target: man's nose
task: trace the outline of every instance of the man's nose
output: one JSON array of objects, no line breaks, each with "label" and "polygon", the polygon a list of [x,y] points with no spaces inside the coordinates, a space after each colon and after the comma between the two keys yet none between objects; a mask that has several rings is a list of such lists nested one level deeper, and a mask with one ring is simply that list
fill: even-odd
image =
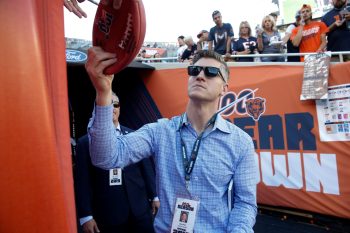
[{"label": "man's nose", "polygon": [[206,77],[203,68],[196,77],[196,79],[204,79]]}]

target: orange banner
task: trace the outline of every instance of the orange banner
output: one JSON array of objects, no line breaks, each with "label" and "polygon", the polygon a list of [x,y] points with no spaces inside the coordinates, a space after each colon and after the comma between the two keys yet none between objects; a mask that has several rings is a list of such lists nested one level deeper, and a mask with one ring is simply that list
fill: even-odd
[{"label": "orange banner", "polygon": [[2,190],[0,194],[0,232],[28,232],[72,233],[76,231],[76,220],[75,215],[71,157],[69,128],[65,47],[63,21],[63,0],[12,0],[10,1],[0,1],[0,42],[1,46],[0,65],[1,74],[0,97],[0,143],[1,153],[0,186]]},{"label": "orange banner", "polygon": [[[256,161],[259,167],[258,188],[258,203],[302,209],[315,212],[347,218],[350,218],[350,186],[348,180],[350,176],[350,155],[349,151],[350,141],[332,141],[324,142],[320,140],[319,125],[316,109],[315,101],[300,101],[300,97],[303,74],[303,66],[272,65],[268,66],[260,66],[230,67],[231,73],[231,78],[229,82],[229,92],[221,99],[221,107],[231,102],[258,87],[258,91],[251,95],[245,100],[224,112],[223,116],[247,132],[253,139],[256,150]],[[187,101],[187,82],[188,76],[185,68],[173,68],[175,69],[157,70],[152,73],[152,77],[146,77],[144,81],[152,97],[163,116],[168,117],[184,112]],[[330,70],[329,85],[350,84],[350,63],[332,65]]]}]

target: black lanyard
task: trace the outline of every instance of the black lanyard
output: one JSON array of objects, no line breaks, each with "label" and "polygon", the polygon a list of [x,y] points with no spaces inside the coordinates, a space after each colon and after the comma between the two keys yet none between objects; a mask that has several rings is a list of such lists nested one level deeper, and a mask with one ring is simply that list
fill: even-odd
[{"label": "black lanyard", "polygon": [[185,144],[182,135],[182,129],[184,114],[182,115],[180,124],[179,128],[181,145],[182,156],[185,174],[186,187],[188,188],[188,184],[190,180],[191,174],[193,170],[197,157],[201,141],[205,131],[208,128],[213,124],[214,124],[217,116],[217,113],[215,113],[208,122],[205,128],[204,129],[197,138],[193,146],[191,154],[190,160],[188,160],[188,157]]}]

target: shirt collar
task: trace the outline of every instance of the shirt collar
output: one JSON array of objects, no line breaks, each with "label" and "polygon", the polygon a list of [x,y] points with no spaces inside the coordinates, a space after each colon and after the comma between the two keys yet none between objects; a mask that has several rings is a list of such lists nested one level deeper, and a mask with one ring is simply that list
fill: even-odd
[{"label": "shirt collar", "polygon": [[[226,120],[219,114],[216,119],[215,124],[214,122],[213,132],[216,128],[217,129],[221,131],[226,133],[230,133],[230,129],[229,128]],[[185,125],[189,125],[191,123],[188,120],[188,118],[186,112],[180,116],[180,121],[179,125],[182,121],[182,125],[180,127],[180,124],[178,130]]]},{"label": "shirt collar", "polygon": [[119,122],[116,128],[115,126],[115,129],[119,130],[121,133],[121,128]]},{"label": "shirt collar", "polygon": [[216,121],[214,125],[214,129],[216,129],[216,128],[223,132],[228,133],[230,133],[231,132],[229,128],[228,123],[221,115],[220,113],[217,117]]}]

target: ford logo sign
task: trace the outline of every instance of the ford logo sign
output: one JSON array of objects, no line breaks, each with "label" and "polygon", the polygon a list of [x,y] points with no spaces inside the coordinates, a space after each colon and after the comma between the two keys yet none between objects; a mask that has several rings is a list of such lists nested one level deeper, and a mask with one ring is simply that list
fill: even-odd
[{"label": "ford logo sign", "polygon": [[83,52],[76,50],[74,50],[66,49],[66,61],[69,62],[83,62],[87,59],[87,55]]}]

